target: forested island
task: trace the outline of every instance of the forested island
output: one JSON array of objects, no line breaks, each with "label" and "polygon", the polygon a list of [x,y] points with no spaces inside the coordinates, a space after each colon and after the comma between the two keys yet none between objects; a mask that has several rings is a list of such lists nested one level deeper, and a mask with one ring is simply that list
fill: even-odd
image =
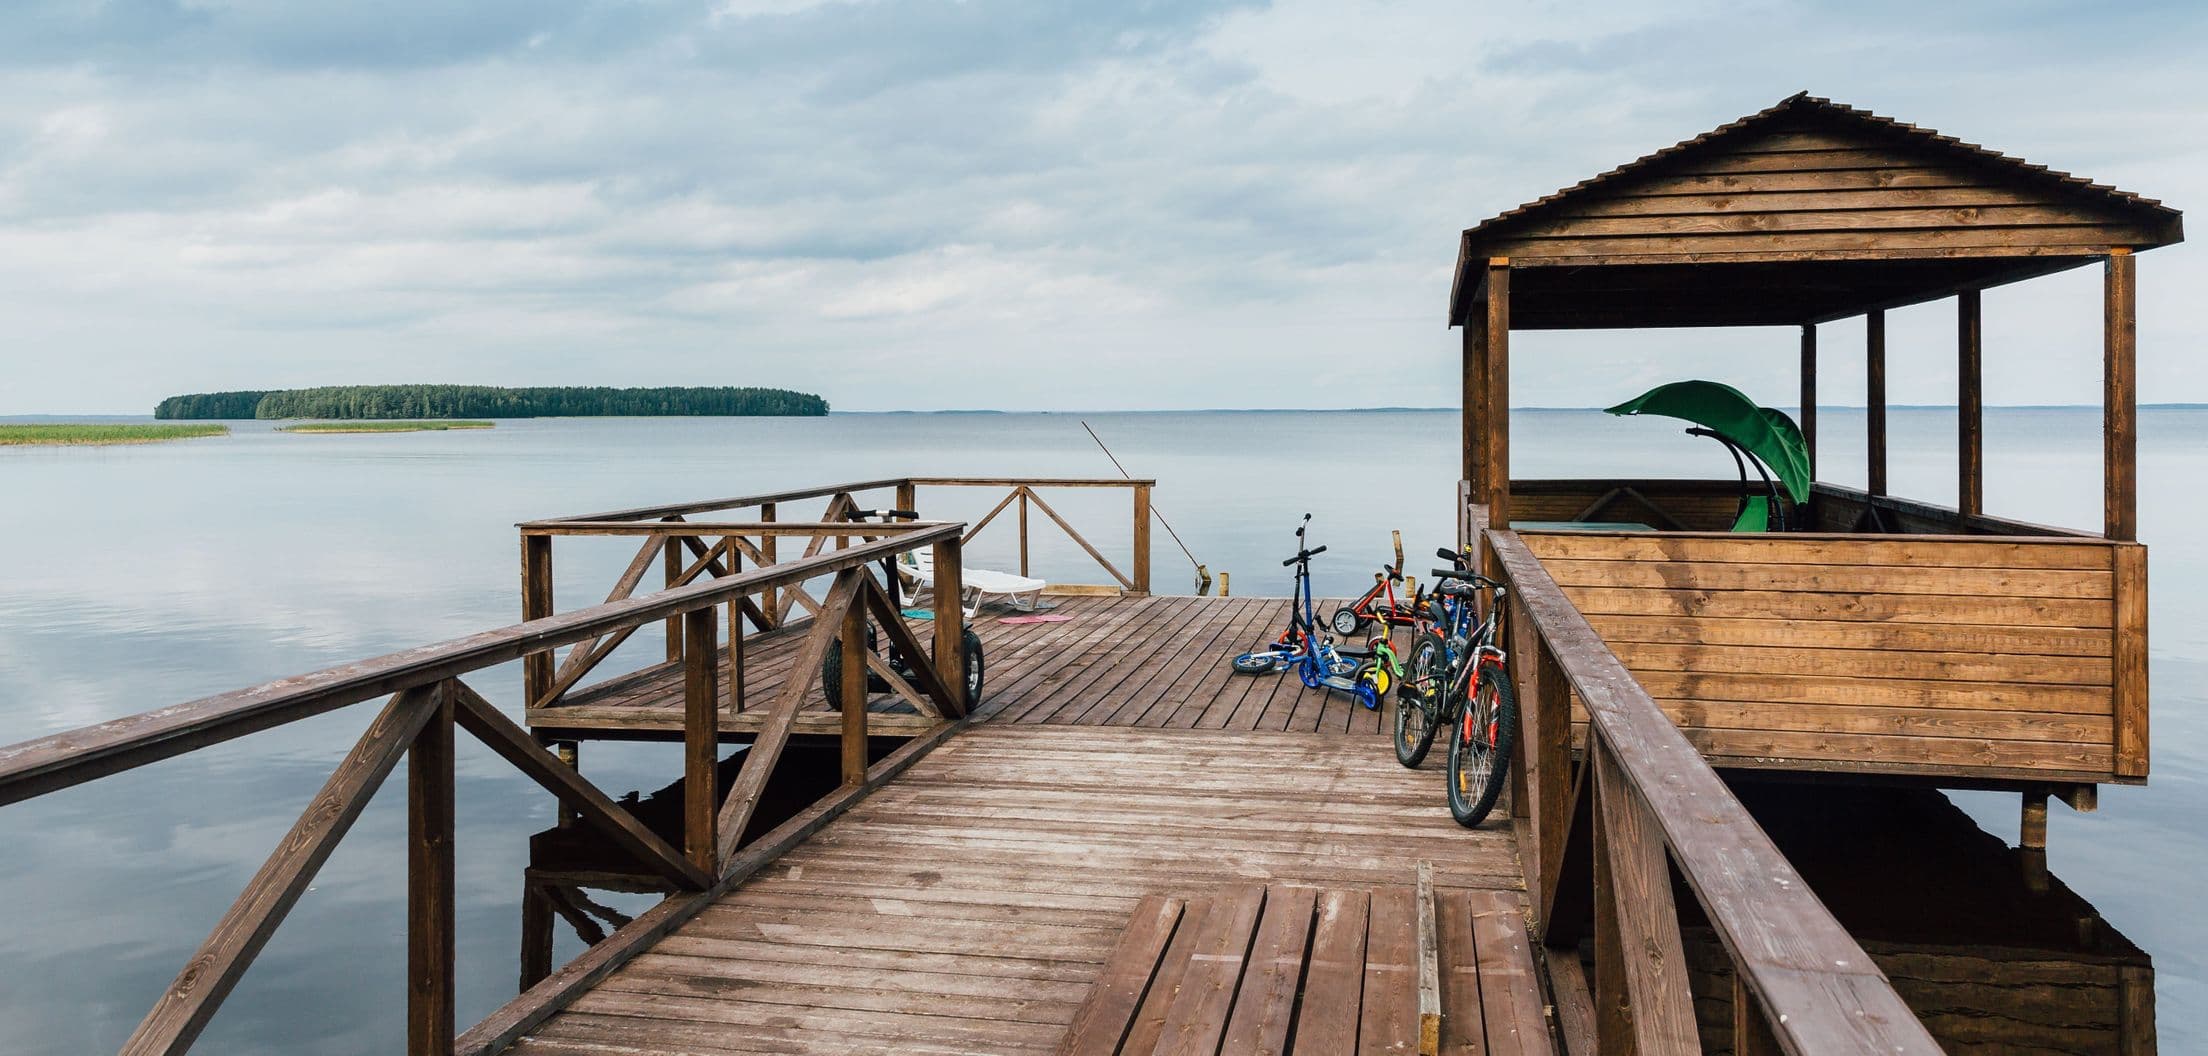
[{"label": "forested island", "polygon": [[656,388],[546,387],[517,388],[452,385],[364,385],[281,390],[248,390],[171,396],[155,408],[156,419],[317,419],[340,420],[618,416],[820,416],[828,413],[829,404],[820,396],[781,389],[745,387],[660,387]]}]

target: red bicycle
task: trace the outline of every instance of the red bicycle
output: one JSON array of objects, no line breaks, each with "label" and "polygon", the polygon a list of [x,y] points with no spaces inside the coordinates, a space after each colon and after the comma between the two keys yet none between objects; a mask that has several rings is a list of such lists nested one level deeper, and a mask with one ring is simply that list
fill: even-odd
[{"label": "red bicycle", "polygon": [[1375,574],[1375,584],[1362,596],[1347,606],[1335,610],[1330,619],[1331,628],[1344,638],[1353,637],[1375,622],[1381,623],[1384,631],[1399,626],[1413,626],[1421,616],[1415,580],[1407,581],[1406,590],[1415,599],[1407,607],[1398,600],[1393,584],[1403,580],[1404,557],[1400,530],[1393,534],[1394,562]]}]

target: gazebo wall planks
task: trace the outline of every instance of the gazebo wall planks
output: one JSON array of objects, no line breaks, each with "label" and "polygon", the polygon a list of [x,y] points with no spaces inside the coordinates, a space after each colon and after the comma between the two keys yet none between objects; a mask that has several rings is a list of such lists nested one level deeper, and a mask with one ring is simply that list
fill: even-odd
[{"label": "gazebo wall planks", "polygon": [[[1943,780],[2057,784],[2144,780],[2146,772],[2145,552],[2136,539],[2136,253],[2182,240],[2182,214],[2159,203],[1805,93],[1490,219],[1463,233],[1449,316],[1464,331],[1465,542],[1518,521],[1641,521],[1659,530],[1663,553],[1647,553],[1651,536],[1527,535],[1526,541],[1698,747],[1724,765],[1909,774]],[[1817,446],[1818,323],[1864,315],[1869,488],[1820,485],[1790,527],[1819,536],[1726,535],[1738,487],[1703,481],[1512,481],[1509,466],[1509,342],[1511,330],[1743,326],[1790,326],[1798,337],[1804,438]],[[2104,263],[2104,524],[2098,536],[1991,517],[1983,509],[1982,289],[2094,263]],[[1884,311],[1951,297],[1956,300],[1957,509],[1886,495]],[[1773,557],[1813,542],[1815,560]]]}]

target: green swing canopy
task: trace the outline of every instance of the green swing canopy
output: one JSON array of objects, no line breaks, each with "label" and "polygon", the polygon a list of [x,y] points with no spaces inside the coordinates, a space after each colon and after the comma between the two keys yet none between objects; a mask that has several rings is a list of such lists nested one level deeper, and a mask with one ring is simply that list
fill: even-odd
[{"label": "green swing canopy", "polygon": [[1814,478],[1808,447],[1796,422],[1782,411],[1758,405],[1747,396],[1729,385],[1705,380],[1690,380],[1660,385],[1632,399],[1606,409],[1612,415],[1654,414],[1691,422],[1714,431],[1766,465],[1783,486],[1794,503],[1801,504],[1809,499]]}]

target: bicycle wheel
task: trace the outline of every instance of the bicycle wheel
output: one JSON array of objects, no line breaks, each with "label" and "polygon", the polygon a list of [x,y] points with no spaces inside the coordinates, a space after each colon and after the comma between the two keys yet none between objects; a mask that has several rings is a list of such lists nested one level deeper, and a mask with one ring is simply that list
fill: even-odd
[{"label": "bicycle wheel", "polygon": [[1233,671],[1242,674],[1262,674],[1274,671],[1278,666],[1277,654],[1269,650],[1265,650],[1237,655],[1232,662]]},{"label": "bicycle wheel", "polygon": [[1453,722],[1448,767],[1448,799],[1452,817],[1464,827],[1478,827],[1491,812],[1507,778],[1517,716],[1514,690],[1503,670],[1491,667],[1482,670],[1472,698],[1464,703],[1461,716]]},{"label": "bicycle wheel", "polygon": [[1437,634],[1421,633],[1411,647],[1403,681],[1399,684],[1394,733],[1395,752],[1400,765],[1414,769],[1420,766],[1430,750],[1436,731],[1436,718],[1443,710],[1441,706],[1447,678],[1445,645]]}]

